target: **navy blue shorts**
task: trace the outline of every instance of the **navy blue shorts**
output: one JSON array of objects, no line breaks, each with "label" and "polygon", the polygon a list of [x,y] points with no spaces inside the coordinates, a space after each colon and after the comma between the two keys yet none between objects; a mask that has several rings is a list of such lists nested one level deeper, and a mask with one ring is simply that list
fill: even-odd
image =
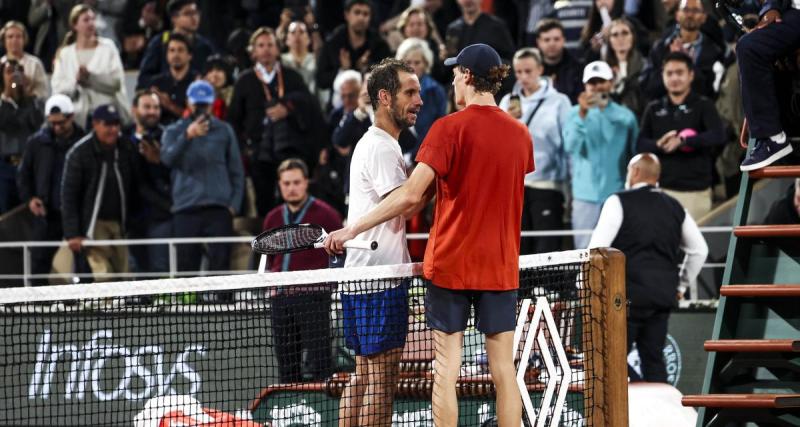
[{"label": "navy blue shorts", "polygon": [[470,308],[474,306],[476,319],[476,328],[481,332],[488,335],[504,332],[512,331],[516,328],[517,314],[517,290],[501,291],[486,291],[454,290],[440,287],[430,282],[426,282],[425,306],[426,320],[429,328],[448,333],[460,332],[466,329],[470,315]]},{"label": "navy blue shorts", "polygon": [[378,292],[357,294],[341,293],[345,345],[360,356],[367,356],[398,348],[404,348],[408,329],[408,286],[405,282],[399,286]]}]

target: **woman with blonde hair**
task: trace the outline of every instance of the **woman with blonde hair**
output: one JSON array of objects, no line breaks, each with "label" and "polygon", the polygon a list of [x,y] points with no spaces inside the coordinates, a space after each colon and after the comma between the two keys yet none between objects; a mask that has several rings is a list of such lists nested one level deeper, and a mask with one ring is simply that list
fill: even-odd
[{"label": "woman with blonde hair", "polygon": [[43,63],[39,58],[24,51],[24,47],[28,44],[29,38],[28,33],[24,24],[18,21],[10,20],[0,30],[0,40],[5,48],[6,54],[0,60],[0,62],[5,62],[9,60],[16,60],[21,64],[24,70],[25,82],[25,89],[29,94],[43,101],[47,99],[50,93],[48,78]]},{"label": "woman with blonde hair", "polygon": [[56,55],[51,83],[53,92],[67,95],[72,99],[75,107],[74,119],[81,127],[86,126],[91,111],[98,106],[105,104],[111,104],[117,107],[124,123],[130,122],[130,115],[127,109],[128,103],[124,82],[124,71],[119,52],[111,40],[98,36],[95,25],[96,12],[89,6],[82,3],[73,7],[69,16],[69,24],[71,29],[67,34],[63,43]]}]

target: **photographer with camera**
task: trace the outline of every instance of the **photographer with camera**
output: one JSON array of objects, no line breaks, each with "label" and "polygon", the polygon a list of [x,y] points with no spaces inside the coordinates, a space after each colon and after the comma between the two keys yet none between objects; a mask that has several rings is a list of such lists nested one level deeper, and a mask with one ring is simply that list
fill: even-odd
[{"label": "photographer with camera", "polygon": [[[573,106],[569,113],[563,130],[564,148],[571,158],[572,174],[572,229],[593,229],[597,223],[604,201],[612,194],[624,188],[626,165],[632,154],[638,134],[638,127],[635,116],[629,109],[611,100],[610,94],[613,84],[613,72],[608,64],[602,61],[594,61],[585,67],[583,77],[585,91],[578,96],[578,105]],[[591,235],[576,235],[574,239],[576,248],[586,248]]]},{"label": "photographer with camera", "polygon": [[[324,42],[314,15],[313,9],[309,4],[308,0],[285,0],[285,6],[280,15],[280,22],[275,31],[281,45],[286,50],[292,50],[292,45],[289,40],[290,34],[297,30],[300,25],[306,34],[307,47],[315,58],[318,54]],[[304,74],[304,78],[308,82],[307,76]],[[314,79],[313,73],[310,77]],[[302,61],[297,62],[302,64]]]},{"label": "photographer with camera", "polygon": [[[161,163],[160,156],[163,128],[159,123],[162,113],[159,94],[153,91],[146,90],[138,92],[134,97],[131,111],[134,119],[134,124],[123,131],[123,138],[131,142],[136,147],[139,154],[137,158],[141,175],[138,185],[142,198],[145,202],[138,211],[132,212],[133,220],[129,227],[130,238],[170,238],[173,234],[171,206],[172,202],[170,169]],[[164,245],[152,245],[144,246],[131,246],[130,251],[136,261],[138,271],[155,272],[163,273],[169,271],[168,258],[168,247]]]},{"label": "photographer with camera", "polygon": [[737,44],[736,53],[739,64],[743,106],[751,137],[756,140],[752,151],[739,167],[743,171],[749,171],[767,166],[792,152],[792,148],[783,129],[776,90],[774,63],[779,59],[796,51],[800,46],[800,0],[766,0],[760,12],[760,20],[755,29],[742,37]]},{"label": "photographer with camera", "polygon": [[[210,115],[210,108],[215,98],[214,90],[210,83],[203,80],[192,82],[187,91],[187,100],[191,115],[172,124],[164,132],[160,154],[160,161],[171,169],[172,205],[174,232],[175,237],[220,237],[233,235],[233,217],[241,206],[244,192],[244,173],[237,140],[231,126]],[[198,271],[201,263],[202,245],[188,244],[178,247],[178,267],[180,271]],[[230,266],[230,244],[213,244],[208,245],[209,271],[227,271]]]},{"label": "photographer with camera", "polygon": [[255,31],[250,39],[249,51],[255,63],[252,68],[242,72],[234,87],[228,118],[242,142],[255,190],[258,215],[264,217],[275,204],[276,177],[274,172],[281,161],[295,157],[303,159],[312,169],[316,163],[325,127],[318,100],[311,95],[300,74],[280,63],[277,39],[273,30],[265,26]]},{"label": "photographer with camera", "polygon": [[26,80],[23,67],[18,61],[11,59],[0,63],[0,71],[2,75],[0,81],[0,215],[14,207],[19,201],[16,182],[17,169],[24,151],[27,139],[38,130],[43,121],[42,105],[26,88]]}]

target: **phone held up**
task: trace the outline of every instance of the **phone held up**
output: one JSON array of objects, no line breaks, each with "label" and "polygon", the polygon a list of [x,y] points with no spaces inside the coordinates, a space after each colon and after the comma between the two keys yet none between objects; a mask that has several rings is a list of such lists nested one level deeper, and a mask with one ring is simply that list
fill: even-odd
[{"label": "phone held up", "polygon": [[509,103],[509,108],[511,109],[515,109],[519,111],[521,111],[521,103],[520,96],[515,94],[514,94],[510,96]]},{"label": "phone held up", "polygon": [[198,103],[196,104],[193,112],[191,116],[192,120],[197,120],[199,119],[204,122],[208,122],[210,130],[210,120],[210,105]]},{"label": "phone held up", "polygon": [[588,102],[587,102],[590,107],[596,107],[605,108],[608,104],[610,100],[610,97],[608,93],[602,92],[604,93],[595,93],[589,96]]}]

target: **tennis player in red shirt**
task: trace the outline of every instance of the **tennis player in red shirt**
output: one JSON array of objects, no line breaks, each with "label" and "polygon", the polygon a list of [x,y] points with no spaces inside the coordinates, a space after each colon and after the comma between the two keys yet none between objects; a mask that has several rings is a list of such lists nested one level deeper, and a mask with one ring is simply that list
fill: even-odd
[{"label": "tennis player in red shirt", "polygon": [[524,183],[524,176],[534,170],[532,141],[525,126],[496,106],[494,97],[508,71],[495,50],[483,43],[466,46],[455,58],[446,59],[445,64],[454,67],[455,101],[466,108],[435,121],[415,158],[419,163],[405,184],[388,195],[376,208],[356,222],[330,234],[325,243],[329,253],[342,253],[344,243],[365,230],[399,215],[410,215],[424,207],[435,189],[437,206],[424,260],[424,275],[428,282],[425,299],[427,324],[434,331],[435,359],[433,402],[434,423],[437,427],[456,426],[458,418],[456,386],[461,364],[463,337],[472,306],[475,310],[477,329],[485,334],[489,366],[497,392],[496,406],[499,427],[518,427],[521,422],[521,399],[515,379],[513,341],[519,280],[518,264]]}]

